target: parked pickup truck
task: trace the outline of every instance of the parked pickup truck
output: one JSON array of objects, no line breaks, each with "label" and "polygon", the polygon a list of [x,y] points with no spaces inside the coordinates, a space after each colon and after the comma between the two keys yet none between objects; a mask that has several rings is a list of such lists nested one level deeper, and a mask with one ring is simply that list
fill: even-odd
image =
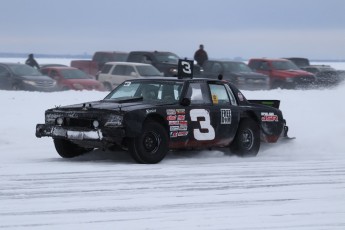
[{"label": "parked pickup truck", "polygon": [[306,71],[302,70],[298,67],[291,61],[286,59],[278,59],[258,58],[253,59],[249,59],[248,66],[255,71],[269,76],[270,78],[271,88],[286,88],[290,89],[301,88],[309,88],[313,86],[316,79],[315,75]]},{"label": "parked pickup truck", "polygon": [[92,58],[92,60],[72,60],[70,64],[71,67],[74,67],[79,69],[89,74],[89,75],[96,76],[97,72],[100,71],[103,66],[106,62],[117,61],[126,61],[128,55],[129,54],[125,52],[111,51],[99,51],[95,52]]}]

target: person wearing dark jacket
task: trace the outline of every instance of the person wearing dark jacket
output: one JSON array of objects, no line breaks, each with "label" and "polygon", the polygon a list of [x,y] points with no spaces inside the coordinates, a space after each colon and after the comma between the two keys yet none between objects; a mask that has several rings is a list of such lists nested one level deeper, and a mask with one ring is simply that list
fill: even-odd
[{"label": "person wearing dark jacket", "polygon": [[28,58],[25,63],[26,64],[30,66],[35,68],[40,69],[40,68],[37,62],[34,58],[33,54],[29,54],[28,57]]},{"label": "person wearing dark jacket", "polygon": [[206,51],[204,50],[204,46],[201,44],[200,43],[199,49],[195,52],[194,56],[194,60],[196,61],[199,66],[202,66],[204,62],[208,60],[208,56]]}]

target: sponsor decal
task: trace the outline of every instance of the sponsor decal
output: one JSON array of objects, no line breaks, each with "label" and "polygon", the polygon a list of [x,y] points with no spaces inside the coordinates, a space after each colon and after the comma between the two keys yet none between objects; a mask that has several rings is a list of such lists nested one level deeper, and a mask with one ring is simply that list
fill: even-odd
[{"label": "sponsor decal", "polygon": [[221,124],[231,124],[232,115],[231,114],[231,110],[229,109],[221,109]]},{"label": "sponsor decal", "polygon": [[174,109],[167,109],[166,111],[167,115],[176,115],[176,110]]},{"label": "sponsor decal", "polygon": [[213,104],[218,104],[218,96],[214,94],[212,94],[212,98]]},{"label": "sponsor decal", "polygon": [[179,130],[183,131],[187,130],[187,125],[180,125],[179,128]]},{"label": "sponsor decal", "polygon": [[167,120],[170,121],[175,121],[177,117],[176,115],[169,115],[168,117],[167,115]]},{"label": "sponsor decal", "polygon": [[176,109],[176,114],[185,114],[185,109]]},{"label": "sponsor decal", "polygon": [[187,136],[188,135],[188,131],[179,131],[178,134],[178,136]]},{"label": "sponsor decal", "polygon": [[178,120],[180,121],[185,120],[185,115],[178,115],[177,117],[177,121]]},{"label": "sponsor decal", "polygon": [[181,121],[183,120],[179,121],[179,124],[182,125],[186,125],[187,127],[188,123],[186,120]]},{"label": "sponsor decal", "polygon": [[156,109],[146,109],[146,112],[147,114],[156,112]]},{"label": "sponsor decal", "polygon": [[266,122],[278,122],[278,120],[279,120],[277,115],[276,115],[272,112],[268,113],[270,112],[262,112],[261,115],[261,121]]},{"label": "sponsor decal", "polygon": [[170,132],[170,137],[174,137],[172,138],[178,137],[178,132],[176,131],[172,132]]},{"label": "sponsor decal", "polygon": [[174,125],[179,125],[180,123],[180,121],[169,121],[169,126]]},{"label": "sponsor decal", "polygon": [[170,131],[178,131],[180,127],[181,126],[170,126]]}]

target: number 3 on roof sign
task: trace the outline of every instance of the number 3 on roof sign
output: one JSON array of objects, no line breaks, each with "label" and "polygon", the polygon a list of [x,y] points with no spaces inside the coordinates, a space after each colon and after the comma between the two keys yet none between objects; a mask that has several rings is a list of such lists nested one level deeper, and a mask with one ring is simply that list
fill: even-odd
[{"label": "number 3 on roof sign", "polygon": [[178,66],[178,77],[181,78],[193,78],[193,64],[194,66],[193,60],[187,60],[179,59]]}]

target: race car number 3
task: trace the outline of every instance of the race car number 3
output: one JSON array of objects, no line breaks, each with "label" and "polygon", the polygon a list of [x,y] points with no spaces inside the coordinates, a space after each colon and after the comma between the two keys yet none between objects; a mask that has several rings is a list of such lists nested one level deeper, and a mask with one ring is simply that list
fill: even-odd
[{"label": "race car number 3", "polygon": [[[194,136],[196,140],[213,140],[215,137],[215,131],[210,122],[210,116],[208,111],[204,109],[192,109],[190,112],[191,121],[198,121],[200,125],[200,129],[194,129],[193,132]],[[204,118],[204,120],[199,121],[197,120],[198,116],[200,118]]]}]

